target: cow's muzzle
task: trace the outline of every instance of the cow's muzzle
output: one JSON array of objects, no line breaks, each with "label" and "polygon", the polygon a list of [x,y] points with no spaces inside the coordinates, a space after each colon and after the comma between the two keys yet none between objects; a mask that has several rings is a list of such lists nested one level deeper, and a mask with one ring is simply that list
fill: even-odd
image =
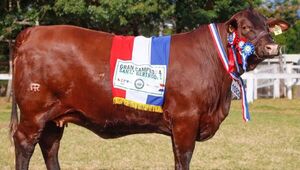
[{"label": "cow's muzzle", "polygon": [[279,45],[274,43],[269,43],[271,44],[266,44],[264,47],[264,56],[268,58],[271,58],[275,56],[278,56],[280,53],[281,52],[280,47]]}]

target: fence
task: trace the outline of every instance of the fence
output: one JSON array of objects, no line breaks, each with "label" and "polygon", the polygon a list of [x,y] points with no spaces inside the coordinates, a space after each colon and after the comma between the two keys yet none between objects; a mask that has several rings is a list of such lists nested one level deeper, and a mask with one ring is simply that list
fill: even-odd
[{"label": "fence", "polygon": [[11,78],[12,78],[10,74],[0,74],[0,80],[11,80]]},{"label": "fence", "polygon": [[[292,87],[295,85],[300,85],[300,65],[298,65],[300,60],[300,55],[284,55],[282,64],[280,64],[279,58],[265,61],[260,67],[251,72],[248,72],[242,75],[242,77],[246,82],[246,87],[248,102],[252,102],[258,98],[258,90],[264,88],[272,87],[272,98],[280,98],[280,89],[284,89],[284,95],[289,99],[293,99],[292,92]],[[283,88],[280,87],[283,85]]]}]

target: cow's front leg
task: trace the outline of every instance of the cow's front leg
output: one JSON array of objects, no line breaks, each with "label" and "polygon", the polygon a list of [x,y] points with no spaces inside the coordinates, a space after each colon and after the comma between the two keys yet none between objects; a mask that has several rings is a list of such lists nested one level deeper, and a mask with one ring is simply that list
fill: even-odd
[{"label": "cow's front leg", "polygon": [[172,120],[172,143],[175,162],[175,169],[178,170],[187,170],[189,169],[189,165],[191,160],[195,145],[195,142],[197,134],[199,122],[198,116],[195,114],[196,115],[188,116],[183,116]]}]

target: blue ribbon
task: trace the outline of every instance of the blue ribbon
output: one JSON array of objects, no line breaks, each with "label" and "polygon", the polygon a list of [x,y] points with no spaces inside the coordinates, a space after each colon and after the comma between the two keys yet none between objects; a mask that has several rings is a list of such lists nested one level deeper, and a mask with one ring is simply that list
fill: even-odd
[{"label": "blue ribbon", "polygon": [[243,67],[244,71],[246,71],[247,65],[247,60],[249,57],[250,56],[254,53],[254,50],[255,48],[253,44],[249,42],[246,42],[242,45],[241,50],[242,55],[241,53],[243,60]]}]

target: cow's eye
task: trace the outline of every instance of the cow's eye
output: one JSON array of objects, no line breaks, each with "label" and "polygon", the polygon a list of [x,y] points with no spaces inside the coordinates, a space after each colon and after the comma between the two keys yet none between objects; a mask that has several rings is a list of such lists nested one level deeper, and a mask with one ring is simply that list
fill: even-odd
[{"label": "cow's eye", "polygon": [[246,34],[250,31],[250,27],[246,25],[245,25],[241,27],[243,29],[241,31],[244,36],[246,36]]},{"label": "cow's eye", "polygon": [[245,25],[241,27],[243,28],[242,29],[245,31],[250,31],[250,27],[246,25]]}]

